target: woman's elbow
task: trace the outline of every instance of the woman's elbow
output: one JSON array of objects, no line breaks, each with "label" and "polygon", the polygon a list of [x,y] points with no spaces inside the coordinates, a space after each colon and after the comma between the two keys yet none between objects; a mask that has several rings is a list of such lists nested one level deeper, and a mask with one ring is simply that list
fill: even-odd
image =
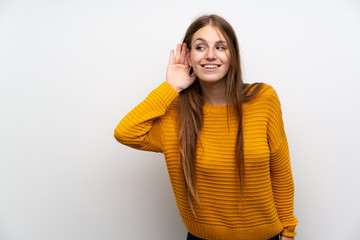
[{"label": "woman's elbow", "polygon": [[128,137],[125,131],[118,126],[114,131],[114,138],[119,142],[123,144],[124,144],[124,143]]}]

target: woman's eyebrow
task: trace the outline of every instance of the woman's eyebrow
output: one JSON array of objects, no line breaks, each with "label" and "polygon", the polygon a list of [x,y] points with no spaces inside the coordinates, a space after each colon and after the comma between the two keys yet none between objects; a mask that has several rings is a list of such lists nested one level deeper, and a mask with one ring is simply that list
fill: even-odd
[{"label": "woman's eyebrow", "polygon": [[194,42],[199,41],[207,42],[202,38],[198,38],[194,40]]},{"label": "woman's eyebrow", "polygon": [[[199,41],[208,42],[204,39],[202,38],[198,38],[194,40],[194,42]],[[218,43],[222,44],[227,44],[227,42],[223,40],[220,40],[215,43],[220,44]]]}]

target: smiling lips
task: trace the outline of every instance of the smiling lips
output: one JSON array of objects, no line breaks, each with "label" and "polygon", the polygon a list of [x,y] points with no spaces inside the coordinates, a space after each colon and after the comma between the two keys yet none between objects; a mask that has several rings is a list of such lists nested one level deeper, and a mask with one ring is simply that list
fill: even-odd
[{"label": "smiling lips", "polygon": [[208,71],[213,71],[220,67],[222,65],[214,64],[205,64],[200,66],[203,66],[201,67]]}]

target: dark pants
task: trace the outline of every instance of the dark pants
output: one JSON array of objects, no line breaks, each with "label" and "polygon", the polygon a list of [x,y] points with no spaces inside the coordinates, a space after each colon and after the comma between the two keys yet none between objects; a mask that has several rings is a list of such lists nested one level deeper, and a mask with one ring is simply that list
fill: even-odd
[{"label": "dark pants", "polygon": [[[199,238],[193,235],[189,232],[188,231],[187,240],[205,240],[201,238]],[[279,240],[280,236],[278,235],[277,235],[272,238],[268,240]]]}]

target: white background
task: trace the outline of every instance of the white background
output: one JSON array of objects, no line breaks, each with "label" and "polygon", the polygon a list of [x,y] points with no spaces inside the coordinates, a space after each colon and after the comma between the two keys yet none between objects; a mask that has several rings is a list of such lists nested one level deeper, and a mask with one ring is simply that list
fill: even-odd
[{"label": "white background", "polygon": [[113,137],[113,130],[122,117],[164,80],[170,49],[181,41],[187,27],[198,15],[216,13],[226,18],[233,26],[239,38],[246,82],[264,81],[275,88],[282,103],[284,121],[290,147],[295,185],[295,214],[299,220],[297,240],[359,239],[358,229],[360,225],[360,139],[359,95],[360,79],[360,2],[355,0],[319,1],[242,0],[238,1],[111,1],[102,0],[84,1],[42,1],[0,0],[0,240],[116,240],[120,239],[185,240],[186,230],[177,211],[163,156],[159,154],[137,151],[117,143]]}]

